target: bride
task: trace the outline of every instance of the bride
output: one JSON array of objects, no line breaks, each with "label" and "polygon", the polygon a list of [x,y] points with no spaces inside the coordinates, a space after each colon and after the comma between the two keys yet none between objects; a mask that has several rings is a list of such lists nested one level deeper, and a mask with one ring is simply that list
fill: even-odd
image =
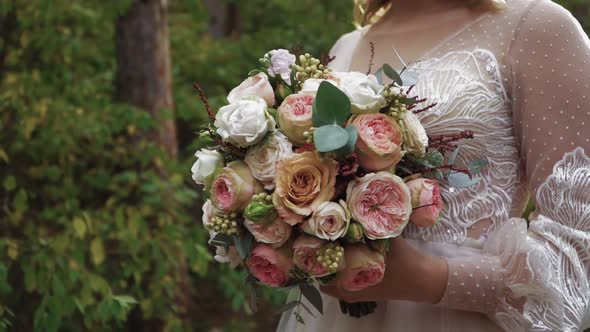
[{"label": "bride", "polygon": [[[399,70],[405,65],[419,77],[414,93],[438,104],[434,110],[419,115],[430,136],[469,129],[475,133],[475,139],[465,142],[462,150],[464,161],[485,158],[490,163],[477,186],[467,189],[443,188],[444,216],[436,226],[428,228],[408,227],[403,237],[392,240],[385,279],[381,284],[357,293],[347,293],[334,287],[323,287],[324,315],[304,315],[305,325],[297,323],[292,313],[286,313],[279,324],[278,331],[580,331],[590,327],[590,135],[590,41],[570,13],[549,0],[366,0],[356,4],[362,28],[341,37],[334,46],[332,67],[338,71],[367,71],[371,62],[374,71],[386,62]],[[338,298],[349,302],[379,301],[376,312],[360,319],[341,314]],[[529,227],[521,216],[530,197],[537,207],[531,216]]]}]

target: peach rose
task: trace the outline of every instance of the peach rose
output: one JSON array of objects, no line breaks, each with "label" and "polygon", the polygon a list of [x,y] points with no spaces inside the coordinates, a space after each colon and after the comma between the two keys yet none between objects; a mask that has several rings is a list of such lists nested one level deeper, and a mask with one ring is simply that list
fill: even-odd
[{"label": "peach rose", "polygon": [[285,99],[278,109],[278,114],[277,118],[278,126],[294,145],[300,146],[306,144],[306,139],[304,136],[304,132],[309,131],[313,124],[312,115],[312,111],[315,95],[313,94],[304,94],[300,93],[290,95]]},{"label": "peach rose", "polygon": [[289,273],[293,266],[293,262],[290,256],[285,253],[286,249],[275,249],[268,245],[264,244],[258,244],[252,251],[246,263],[249,270],[259,281],[273,287],[280,287],[285,285],[289,279]]},{"label": "peach rose", "polygon": [[403,155],[402,150],[403,133],[396,122],[393,118],[378,112],[377,114],[368,114],[353,116],[349,121],[350,124],[354,125],[358,132],[358,137],[355,150],[359,158],[359,163],[361,167],[368,171],[380,171],[392,169],[401,159]]},{"label": "peach rose", "polygon": [[392,238],[400,235],[407,224],[412,211],[412,207],[410,191],[401,178],[388,172],[381,172],[377,173],[370,173],[359,179],[349,183],[347,190],[347,204],[353,218],[363,226],[365,235],[372,240]]},{"label": "peach rose", "polygon": [[211,193],[211,200],[214,206],[223,213],[229,213],[237,211],[242,211],[246,208],[250,201],[252,196],[263,191],[263,186],[252,175],[247,165],[242,161],[234,161],[227,164],[219,173],[212,184]]},{"label": "peach rose", "polygon": [[411,222],[419,226],[426,227],[434,225],[439,218],[442,208],[442,202],[440,190],[438,182],[429,179],[419,178],[418,179],[412,180],[406,183],[409,188],[411,193],[413,210],[410,216],[410,222]]},{"label": "peach rose", "polygon": [[272,107],[275,102],[275,98],[274,91],[268,79],[267,75],[263,73],[258,74],[250,77],[244,81],[230,92],[227,99],[230,104],[233,104],[246,97],[250,97],[254,96],[262,98],[266,103],[268,107]]},{"label": "peach rose", "polygon": [[381,282],[384,276],[385,270],[385,266],[384,257],[376,251],[372,250],[364,244],[357,244],[346,247],[344,251],[344,259],[345,265],[344,269],[337,274],[336,281],[341,288],[347,291],[355,292],[377,284]]},{"label": "peach rose", "polygon": [[332,199],[335,193],[335,189],[336,177],[338,173],[338,164],[335,160],[327,158],[320,159],[316,153],[311,151],[307,151],[300,154],[295,154],[290,158],[277,162],[275,182],[276,187],[273,197],[273,202],[279,215],[290,225],[294,225],[302,222],[304,216],[309,216],[323,203]]}]

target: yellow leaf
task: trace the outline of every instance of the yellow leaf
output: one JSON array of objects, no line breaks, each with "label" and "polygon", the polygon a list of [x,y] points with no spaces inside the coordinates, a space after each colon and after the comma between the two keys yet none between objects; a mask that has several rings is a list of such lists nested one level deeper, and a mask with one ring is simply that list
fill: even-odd
[{"label": "yellow leaf", "polygon": [[4,149],[0,148],[0,159],[4,160],[7,164],[9,161],[9,159],[7,154]]},{"label": "yellow leaf", "polygon": [[76,217],[73,222],[73,226],[77,237],[79,238],[83,238],[85,236],[86,232],[87,229],[86,224],[81,218],[77,217]]},{"label": "yellow leaf", "polygon": [[105,257],[105,252],[103,244],[101,239],[97,238],[96,238],[91,242],[90,246],[91,256],[92,260],[95,265],[99,265],[104,261]]},{"label": "yellow leaf", "polygon": [[7,250],[7,254],[10,259],[15,260],[18,258],[19,252],[18,244],[16,242],[10,241],[8,243]]}]

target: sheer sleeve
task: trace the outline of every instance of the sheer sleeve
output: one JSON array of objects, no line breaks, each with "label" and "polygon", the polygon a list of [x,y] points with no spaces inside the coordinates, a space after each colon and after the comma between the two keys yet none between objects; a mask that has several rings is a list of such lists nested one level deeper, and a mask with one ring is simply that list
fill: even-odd
[{"label": "sheer sleeve", "polygon": [[452,308],[485,313],[506,331],[578,331],[589,325],[590,305],[590,160],[587,155],[590,150],[590,42],[580,26],[568,11],[548,0],[539,0],[532,3],[516,29],[508,55],[512,70],[512,97],[514,113],[515,132],[520,141],[520,148],[530,193],[535,199],[536,209],[531,218],[530,227],[522,219],[511,219],[489,236],[481,256],[449,259],[449,276],[447,288],[441,304]]}]

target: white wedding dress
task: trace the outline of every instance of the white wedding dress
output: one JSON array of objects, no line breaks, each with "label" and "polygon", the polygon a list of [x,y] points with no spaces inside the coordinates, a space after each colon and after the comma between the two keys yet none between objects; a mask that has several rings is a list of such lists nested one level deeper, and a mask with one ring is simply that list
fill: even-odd
[{"label": "white wedding dress", "polygon": [[[429,228],[407,227],[404,237],[421,251],[447,258],[449,266],[449,281],[443,300],[436,305],[394,301],[379,303],[375,313],[360,319],[342,315],[337,300],[324,295],[324,314],[314,317],[301,310],[306,325],[298,323],[292,312],[284,313],[277,331],[580,331],[590,327],[590,127],[590,41],[571,14],[549,0],[508,0],[509,8],[498,13],[487,13],[445,40],[429,52],[421,61],[410,66],[420,75],[414,93],[438,104],[434,110],[419,114],[430,136],[472,129],[476,139],[465,141],[459,162],[483,158],[489,162],[478,185],[467,189],[443,188],[444,217],[436,226]],[[336,58],[331,67],[339,71],[349,71],[353,52],[359,47],[369,47],[363,36],[370,27],[342,36],[331,51]],[[537,205],[529,226],[520,217],[531,195]]]}]

